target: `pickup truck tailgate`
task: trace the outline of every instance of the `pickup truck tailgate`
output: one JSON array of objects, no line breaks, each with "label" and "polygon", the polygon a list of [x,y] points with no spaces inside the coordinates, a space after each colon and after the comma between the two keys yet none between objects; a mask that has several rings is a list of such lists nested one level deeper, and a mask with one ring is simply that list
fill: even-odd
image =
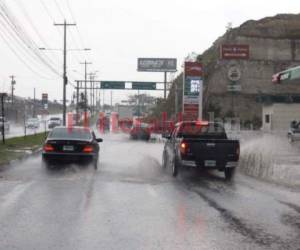
[{"label": "pickup truck tailgate", "polygon": [[216,140],[212,139],[206,140],[208,139],[201,140],[188,140],[190,149],[188,154],[188,158],[191,158],[200,164],[201,164],[206,160],[216,160],[217,164],[218,165],[228,161],[238,161],[239,155],[239,141],[235,140]]}]

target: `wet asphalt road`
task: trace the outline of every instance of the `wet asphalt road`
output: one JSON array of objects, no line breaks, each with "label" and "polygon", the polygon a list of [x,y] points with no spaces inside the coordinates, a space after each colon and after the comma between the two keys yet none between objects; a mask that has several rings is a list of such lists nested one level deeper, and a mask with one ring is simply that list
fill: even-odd
[{"label": "wet asphalt road", "polygon": [[100,168],[96,171],[90,166],[64,166],[58,169],[50,170],[41,167],[41,156],[37,155],[4,168],[0,173],[0,249],[300,249],[300,190],[290,189],[264,183],[237,173],[234,183],[225,182],[222,173],[209,173],[181,172],[179,177],[175,179],[171,177],[170,170],[162,170],[161,163],[162,144],[131,141],[124,135],[106,135],[101,146]]}]

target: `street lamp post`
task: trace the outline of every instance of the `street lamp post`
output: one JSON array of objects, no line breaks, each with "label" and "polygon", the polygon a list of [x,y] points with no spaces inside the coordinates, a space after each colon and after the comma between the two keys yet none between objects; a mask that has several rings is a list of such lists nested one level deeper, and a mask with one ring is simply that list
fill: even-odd
[{"label": "street lamp post", "polygon": [[[59,51],[63,51],[63,91],[63,126],[67,125],[66,124],[66,87],[68,82],[67,73],[67,60],[66,62],[67,56],[67,52],[70,51],[87,51],[91,50],[90,48],[78,49],[71,49],[67,50],[66,46],[66,27],[69,25],[74,25],[72,24],[66,24],[66,22],[62,25],[64,25],[64,48],[63,50],[59,49],[53,49],[39,48],[40,50]],[[56,24],[59,25],[61,24]]]}]

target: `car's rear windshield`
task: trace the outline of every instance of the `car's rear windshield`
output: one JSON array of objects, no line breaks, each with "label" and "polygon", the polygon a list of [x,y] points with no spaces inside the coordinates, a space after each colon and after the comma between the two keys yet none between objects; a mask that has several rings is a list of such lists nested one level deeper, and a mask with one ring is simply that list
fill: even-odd
[{"label": "car's rear windshield", "polygon": [[63,139],[82,140],[90,140],[92,137],[91,133],[89,129],[77,128],[54,128],[50,133],[48,137],[50,139]]},{"label": "car's rear windshield", "polygon": [[222,124],[217,123],[213,123],[202,125],[204,124],[191,123],[187,123],[182,125],[178,132],[178,136],[181,137],[206,138],[225,139],[227,138],[225,130]]},{"label": "car's rear windshield", "polygon": [[59,118],[50,118],[50,120],[59,121],[61,119]]}]

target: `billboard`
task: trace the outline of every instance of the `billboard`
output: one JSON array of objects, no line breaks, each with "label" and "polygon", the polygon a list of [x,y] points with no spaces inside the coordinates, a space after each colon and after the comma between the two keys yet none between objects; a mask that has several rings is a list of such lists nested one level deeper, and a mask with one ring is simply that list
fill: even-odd
[{"label": "billboard", "polygon": [[184,77],[183,100],[183,116],[184,120],[197,120],[198,118],[202,119],[202,110],[203,88],[203,67],[201,63],[195,62],[185,62]]},{"label": "billboard", "polygon": [[197,62],[185,62],[185,76],[192,77],[202,77],[203,73],[203,69],[202,64],[201,64]]},{"label": "billboard", "polygon": [[48,94],[47,93],[43,93],[42,96],[42,104],[45,110],[46,109],[48,108]]},{"label": "billboard", "polygon": [[221,46],[221,59],[226,60],[230,60],[241,59],[248,60],[250,57],[250,49],[249,45],[232,45],[224,44],[222,45]]},{"label": "billboard", "polygon": [[177,59],[175,58],[138,58],[138,71],[143,72],[176,72],[177,70]]}]

